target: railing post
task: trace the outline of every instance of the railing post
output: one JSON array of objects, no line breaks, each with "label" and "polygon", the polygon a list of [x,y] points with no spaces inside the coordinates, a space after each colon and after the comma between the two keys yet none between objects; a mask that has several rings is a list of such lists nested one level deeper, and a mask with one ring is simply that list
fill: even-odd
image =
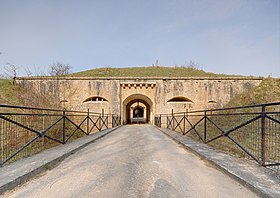
[{"label": "railing post", "polygon": [[265,135],[266,131],[265,132],[266,126],[265,118],[266,114],[266,106],[264,105],[262,105],[261,120],[261,154],[262,160],[261,165],[264,166],[265,166],[266,162],[266,133]]},{"label": "railing post", "polygon": [[99,115],[99,131],[101,131],[103,127],[102,125],[103,117],[103,108],[101,112]]},{"label": "railing post", "polygon": [[106,118],[106,128],[109,128],[109,115],[107,113]]},{"label": "railing post", "polygon": [[159,122],[159,126],[161,129],[161,115],[160,113]]},{"label": "railing post", "polygon": [[172,108],[172,119],[171,117],[172,121],[171,119],[172,123],[171,122],[172,125],[172,129],[174,132],[174,110]]},{"label": "railing post", "polygon": [[114,118],[113,113],[111,117],[112,124],[112,128],[114,128]]},{"label": "railing post", "polygon": [[63,144],[67,143],[65,142],[66,132],[66,113],[64,109],[63,114],[63,128],[62,132],[63,130],[62,139]]},{"label": "railing post", "polygon": [[89,134],[89,110],[88,108],[87,115],[87,134]]},{"label": "railing post", "polygon": [[186,117],[186,113],[184,113],[183,122],[183,136],[185,133],[185,127]]},{"label": "railing post", "polygon": [[4,136],[2,139],[2,130],[3,132],[2,127],[2,123],[0,118],[0,168],[3,164],[3,161],[2,161],[4,154],[4,150],[2,149],[2,145],[4,145],[4,140],[3,142]]},{"label": "railing post", "polygon": [[102,107],[101,115],[100,126],[100,130],[102,130],[104,123],[104,110]]},{"label": "railing post", "polygon": [[204,141],[203,139],[204,143],[206,143],[207,137],[207,111],[204,111]]}]

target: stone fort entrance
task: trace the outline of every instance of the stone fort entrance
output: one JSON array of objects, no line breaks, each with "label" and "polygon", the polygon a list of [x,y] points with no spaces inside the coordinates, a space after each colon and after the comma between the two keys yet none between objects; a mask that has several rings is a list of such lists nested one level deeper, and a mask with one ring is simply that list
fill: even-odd
[{"label": "stone fort entrance", "polygon": [[143,123],[150,123],[151,121],[151,112],[153,105],[153,103],[151,99],[144,95],[140,94],[133,94],[125,99],[123,103],[123,106],[124,118],[126,124]]}]

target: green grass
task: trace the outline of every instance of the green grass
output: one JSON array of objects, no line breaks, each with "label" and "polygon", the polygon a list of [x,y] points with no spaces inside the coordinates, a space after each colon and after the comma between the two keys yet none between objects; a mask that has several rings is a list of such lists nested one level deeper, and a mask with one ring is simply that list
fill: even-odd
[{"label": "green grass", "polygon": [[80,77],[226,77],[241,76],[239,75],[233,75],[217,74],[203,71],[203,70],[192,67],[172,67],[154,66],[151,66],[147,67],[139,67],[117,68],[113,68],[109,67],[105,68],[99,68],[80,72],[74,73],[67,76]]},{"label": "green grass", "polygon": [[7,104],[18,104],[18,93],[19,89],[17,85],[14,85],[12,80],[0,79],[0,103],[2,104],[6,103]]},{"label": "green grass", "polygon": [[280,100],[280,79],[278,78],[272,78],[268,77],[270,78],[264,78],[258,87],[248,87],[246,91],[243,93],[237,95],[233,98],[230,101],[227,105],[228,106],[240,106],[257,104],[266,103],[279,102]]}]

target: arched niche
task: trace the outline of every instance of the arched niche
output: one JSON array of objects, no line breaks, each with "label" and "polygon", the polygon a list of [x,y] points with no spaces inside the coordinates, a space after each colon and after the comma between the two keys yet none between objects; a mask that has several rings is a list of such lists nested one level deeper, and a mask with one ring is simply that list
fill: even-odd
[{"label": "arched niche", "polygon": [[188,98],[187,98],[183,96],[176,96],[178,97],[174,97],[168,100],[167,103],[174,102],[188,102],[193,103],[193,101]]},{"label": "arched niche", "polygon": [[108,102],[108,100],[100,96],[92,96],[94,97],[90,97],[83,101],[83,103],[88,102]]}]

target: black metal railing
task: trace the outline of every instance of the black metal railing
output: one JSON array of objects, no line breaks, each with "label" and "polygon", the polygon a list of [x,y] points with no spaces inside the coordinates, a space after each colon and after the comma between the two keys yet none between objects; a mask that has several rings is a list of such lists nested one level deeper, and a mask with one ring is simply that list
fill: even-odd
[{"label": "black metal railing", "polygon": [[97,131],[118,126],[122,123],[119,115],[106,114],[80,111],[72,111],[53,109],[49,109],[4,105],[0,105],[0,166],[6,163],[18,160],[42,151],[60,144],[64,144],[70,141]]},{"label": "black metal railing", "polygon": [[162,114],[155,117],[155,123],[158,127],[167,128],[181,133],[209,145],[222,150],[239,157],[247,157],[253,159],[261,165],[280,171],[280,102],[277,103],[263,104],[239,107],[215,109],[166,114]]}]

